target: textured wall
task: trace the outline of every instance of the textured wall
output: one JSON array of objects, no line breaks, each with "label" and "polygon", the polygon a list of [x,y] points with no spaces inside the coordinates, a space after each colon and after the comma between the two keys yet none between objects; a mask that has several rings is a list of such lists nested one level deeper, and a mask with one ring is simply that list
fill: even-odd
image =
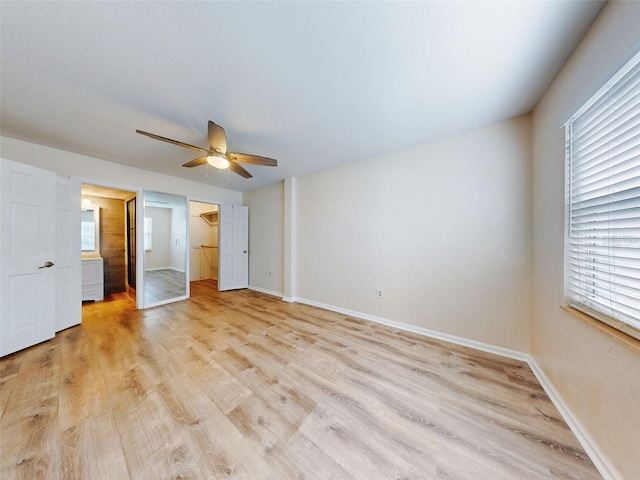
[{"label": "textured wall", "polygon": [[100,184],[108,182],[129,190],[144,189],[180,195],[188,195],[192,198],[213,203],[220,203],[238,205],[242,204],[242,194],[231,190],[145,170],[57,149],[5,137],[0,137],[3,158],[29,164],[55,172],[60,176],[74,176],[82,178],[86,183],[93,183]]},{"label": "textured wall", "polygon": [[[490,344],[521,351],[529,351],[529,310],[530,168],[531,152],[529,115],[300,178],[297,182],[297,296],[303,298]],[[376,296],[377,288],[383,289],[383,299]]]},{"label": "textured wall", "polygon": [[271,186],[249,192],[243,193],[243,204],[249,207],[249,277],[250,285],[279,293],[283,293],[283,251],[284,229],[283,194],[283,181]]},{"label": "textured wall", "polygon": [[171,268],[171,209],[146,206],[145,209],[145,218],[151,218],[152,224],[152,241],[151,250],[144,253],[144,269],[146,270]]},{"label": "textured wall", "polygon": [[533,114],[533,140],[534,150],[532,199],[532,353],[573,413],[586,429],[596,444],[625,479],[636,479],[640,468],[640,351],[634,350],[559,308],[564,302],[563,285],[564,249],[564,131],[561,126],[577,108],[598,89],[622,61],[629,48],[640,38],[640,2],[610,2],[549,88]]},{"label": "textured wall", "polygon": [[[526,116],[296,179],[297,297],[521,351],[529,351],[529,330],[530,118]],[[243,194],[244,203],[250,207],[250,285],[282,292],[283,210],[283,186],[278,185]],[[376,298],[376,288],[383,288],[384,298]]]},{"label": "textured wall", "polygon": [[174,269],[186,273],[186,256],[187,252],[186,248],[187,232],[186,205],[185,207],[178,207],[171,209],[171,221],[170,244],[170,266]]}]

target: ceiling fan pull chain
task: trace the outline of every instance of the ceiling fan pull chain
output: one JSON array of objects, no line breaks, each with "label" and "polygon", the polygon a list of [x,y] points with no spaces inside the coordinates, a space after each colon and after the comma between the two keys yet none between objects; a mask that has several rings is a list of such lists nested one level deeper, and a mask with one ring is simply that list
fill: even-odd
[{"label": "ceiling fan pull chain", "polygon": [[227,185],[230,185],[231,182],[230,181],[231,175],[230,177],[231,170],[229,169],[227,169],[228,178],[227,181]]}]

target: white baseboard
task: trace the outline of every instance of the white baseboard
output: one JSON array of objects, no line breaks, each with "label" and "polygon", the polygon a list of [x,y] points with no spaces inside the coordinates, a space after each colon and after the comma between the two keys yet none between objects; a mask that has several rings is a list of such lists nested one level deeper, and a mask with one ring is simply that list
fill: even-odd
[{"label": "white baseboard", "polygon": [[249,284],[248,288],[255,291],[266,294],[279,297],[282,297],[282,292],[278,292],[250,285]]},{"label": "white baseboard", "polygon": [[548,396],[580,443],[583,448],[598,470],[605,480],[624,480],[619,473],[604,454],[598,448],[596,443],[591,436],[572,412],[550,380],[538,364],[533,356],[527,354],[527,362]]},{"label": "white baseboard", "polygon": [[282,301],[293,302],[298,302],[384,325],[436,339],[494,354],[522,361],[528,364],[548,396],[563,418],[589,457],[605,480],[624,480],[607,458],[599,449],[593,439],[571,411],[551,382],[545,374],[532,355],[526,353],[431,330],[424,328],[371,315],[302,298],[292,298],[284,297]]},{"label": "white baseboard", "polygon": [[431,330],[421,327],[391,320],[367,314],[306,299],[298,298],[293,301],[318,307],[335,312],[385,325],[391,327],[460,345],[472,348],[486,352],[527,362],[529,356],[522,352],[492,345],[464,338]]},{"label": "white baseboard", "polygon": [[171,270],[176,271],[181,273],[185,273],[185,271],[184,269],[180,269],[168,266],[166,267],[160,267],[150,268],[146,268],[145,271],[150,271],[167,270]]}]

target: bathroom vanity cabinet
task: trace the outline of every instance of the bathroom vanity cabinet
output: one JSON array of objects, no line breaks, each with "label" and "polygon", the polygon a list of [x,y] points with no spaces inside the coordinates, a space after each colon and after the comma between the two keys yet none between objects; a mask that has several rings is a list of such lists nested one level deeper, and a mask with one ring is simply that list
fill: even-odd
[{"label": "bathroom vanity cabinet", "polygon": [[88,301],[92,300],[97,301],[102,301],[104,298],[104,277],[103,258],[91,258],[89,259],[82,259],[82,301]]}]

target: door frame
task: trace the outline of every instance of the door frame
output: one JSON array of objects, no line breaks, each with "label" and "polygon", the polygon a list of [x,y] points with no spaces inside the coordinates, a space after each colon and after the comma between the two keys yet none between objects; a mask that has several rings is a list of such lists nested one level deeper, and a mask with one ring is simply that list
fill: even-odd
[{"label": "door frame", "polygon": [[[201,197],[197,197],[187,196],[187,214],[188,220],[190,217],[190,203],[191,201],[210,204],[218,206],[219,212],[221,206],[226,204],[219,200],[214,200],[208,199]],[[190,232],[187,228],[187,243],[188,247],[187,262],[190,266],[191,255],[192,251],[191,245]],[[218,289],[219,291],[220,268],[220,252],[218,247]],[[218,225],[218,245],[220,245],[220,229]],[[188,289],[188,294],[190,297],[190,292]]]},{"label": "door frame", "polygon": [[[58,266],[56,270],[56,312],[55,325],[56,333],[70,327],[81,324],[82,320],[81,304],[82,306],[81,293],[82,276],[80,239],[81,217],[81,211],[79,207],[81,200],[81,184],[72,178],[58,176],[56,183],[56,193],[57,197],[56,206],[57,213],[55,226],[57,238],[56,245],[56,262]],[[66,225],[61,218],[64,212],[68,212],[68,219]],[[61,269],[69,272],[67,278],[61,278]],[[65,291],[64,282],[76,288],[71,288],[70,291]],[[61,304],[65,303],[61,297],[63,293],[68,307],[64,310]],[[64,189],[67,189],[68,197],[63,196]],[[67,241],[60,241],[66,237]]]},{"label": "door frame", "polygon": [[[127,260],[127,287],[129,291],[132,287],[137,292],[136,288],[137,282],[137,215],[137,201],[135,201],[137,197],[125,201],[125,233],[126,243],[125,256]],[[129,207],[129,203],[133,201],[133,217],[136,223],[133,227],[135,234],[135,241],[131,241],[131,230],[130,221],[132,217]],[[136,246],[133,252],[131,246],[132,244]],[[134,276],[130,274],[134,272]]]},{"label": "door frame", "polygon": [[[188,224],[187,233],[188,249],[187,261],[190,267],[191,261],[191,256],[193,248],[191,244],[191,240],[190,236],[191,232],[190,230],[191,206],[191,202],[195,202],[204,204],[215,205],[218,207],[218,213],[222,203],[213,201],[199,199],[191,197],[187,197],[187,201],[188,205],[187,210]],[[217,249],[217,263],[218,267],[217,278],[219,278],[219,261],[220,257],[219,253],[219,249]],[[219,239],[220,231],[218,226],[218,237],[217,241],[219,246]],[[190,284],[190,279],[188,283]]]},{"label": "door frame", "polygon": [[140,187],[136,187],[102,181],[84,177],[76,177],[72,176],[71,179],[75,179],[79,181],[80,185],[87,184],[108,188],[126,191],[134,192],[136,196],[136,262],[137,267],[136,272],[136,309],[142,310],[144,306],[142,295],[138,294],[138,288],[143,292],[144,284],[144,271],[138,266],[143,265],[144,247],[143,226],[144,218],[137,214],[144,208],[143,195],[144,188]]}]

